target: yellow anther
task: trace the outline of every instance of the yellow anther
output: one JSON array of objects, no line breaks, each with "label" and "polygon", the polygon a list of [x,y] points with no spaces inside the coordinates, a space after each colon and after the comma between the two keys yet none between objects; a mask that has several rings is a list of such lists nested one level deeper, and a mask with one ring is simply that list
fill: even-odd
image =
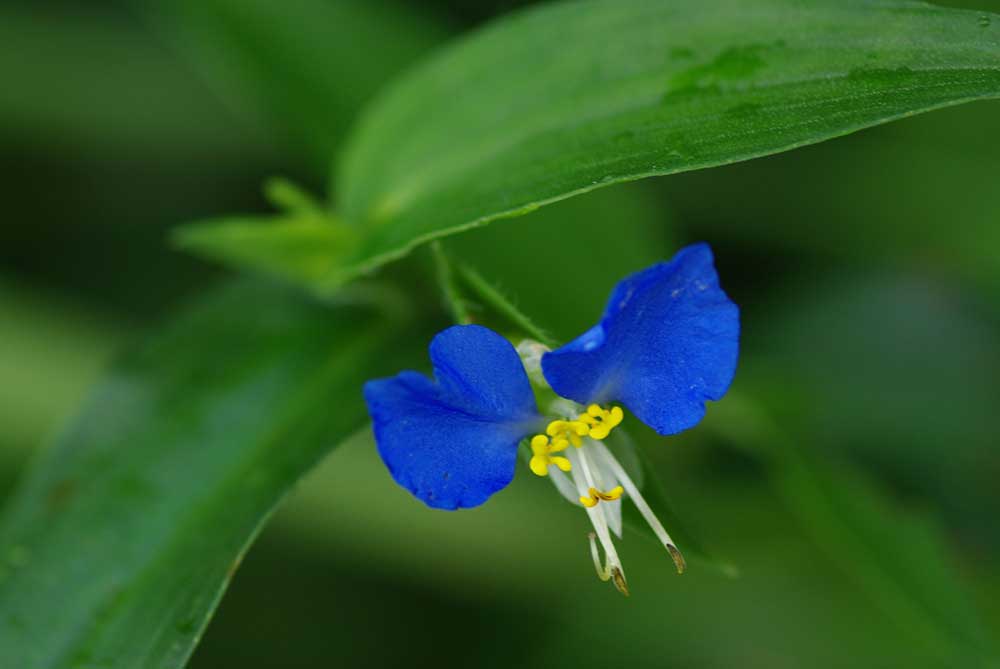
[{"label": "yellow anther", "polygon": [[624,491],[622,486],[618,486],[606,492],[603,492],[593,487],[589,487],[589,496],[581,496],[579,499],[580,503],[589,508],[596,506],[601,501],[613,501],[620,498]]},{"label": "yellow anther", "polygon": [[616,486],[616,487],[606,492],[602,492],[595,489],[590,490],[591,495],[595,495],[604,501],[613,501],[620,498],[624,491],[623,486]]},{"label": "yellow anther", "polygon": [[607,437],[610,433],[612,429],[622,422],[623,418],[623,412],[620,407],[614,406],[609,410],[603,408],[596,404],[591,404],[587,409],[586,413],[580,415],[578,421],[588,425],[588,436],[594,439],[601,440]]},{"label": "yellow anther", "polygon": [[582,437],[587,435],[590,429],[586,423],[580,420],[556,420],[549,423],[545,432],[555,440],[566,441],[576,447],[582,446]]},{"label": "yellow anther", "polygon": [[547,435],[539,434],[532,438],[530,444],[533,455],[530,461],[529,466],[532,472],[539,476],[548,476],[548,465],[554,465],[564,472],[569,472],[572,467],[570,462],[566,457],[550,455],[568,448],[569,442],[564,439],[557,439],[551,440]]}]

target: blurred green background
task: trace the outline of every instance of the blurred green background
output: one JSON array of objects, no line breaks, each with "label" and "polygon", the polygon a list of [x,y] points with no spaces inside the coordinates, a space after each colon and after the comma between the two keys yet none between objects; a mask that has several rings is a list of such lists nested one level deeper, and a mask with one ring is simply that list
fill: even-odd
[{"label": "blurred green background", "polygon": [[[713,406],[706,424],[681,439],[644,439],[676,509],[709,547],[738,566],[742,577],[733,580],[696,566],[680,578],[657,546],[627,534],[622,549],[634,596],[626,600],[594,578],[586,545],[586,519],[539,481],[523,475],[482,509],[452,514],[426,509],[391,481],[367,436],[355,436],[297,488],[246,558],[192,662],[193,667],[442,666],[838,667],[956,666],[924,625],[945,615],[968,645],[971,667],[995,657],[991,639],[1000,625],[1000,495],[1000,392],[1000,102],[949,108],[771,158],[601,190],[446,242],[565,339],[595,321],[615,280],[699,238],[713,244],[723,285],[743,310],[744,350],[731,404]],[[400,4],[359,0],[102,2],[6,0],[0,7],[0,186],[7,215],[0,229],[0,494],[6,496],[31,456],[59,429],[115,354],[160,323],[172,306],[216,283],[226,272],[170,250],[165,235],[177,223],[232,212],[267,212],[259,184],[280,173],[322,194],[337,145],[358,109],[386,79],[452,36],[525,3],[430,0]],[[551,276],[544,291],[533,271],[556,244],[576,244],[578,272]],[[753,438],[738,403],[749,396],[765,406],[778,429]],[[427,319],[445,324],[442,307],[427,293]],[[1000,11],[998,0],[951,4]],[[427,266],[426,251],[407,260],[411,272]]]}]

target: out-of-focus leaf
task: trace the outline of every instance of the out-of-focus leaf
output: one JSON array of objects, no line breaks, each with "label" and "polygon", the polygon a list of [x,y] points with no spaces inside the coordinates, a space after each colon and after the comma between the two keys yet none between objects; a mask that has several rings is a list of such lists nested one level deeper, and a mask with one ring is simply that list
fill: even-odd
[{"label": "out-of-focus leaf", "polygon": [[329,271],[329,259],[339,254],[353,242],[353,232],[326,216],[307,213],[289,213],[270,216],[236,216],[193,223],[176,228],[171,236],[174,244],[179,248],[241,268],[254,270],[306,287],[318,294],[325,294],[325,280]]},{"label": "out-of-focus leaf", "polygon": [[860,261],[881,268],[927,267],[936,275],[949,274],[995,286],[1000,282],[1000,225],[1000,204],[996,197],[996,174],[1000,169],[1000,146],[990,138],[1000,137],[1000,102],[985,101],[920,116],[805,149],[714,170],[687,173],[657,182],[681,219],[699,236],[706,236],[746,251],[769,254],[781,249],[794,259],[809,255],[808,265],[834,258],[857,265]]},{"label": "out-of-focus leaf", "polygon": [[110,154],[148,157],[154,153],[158,160],[199,160],[227,156],[245,161],[251,158],[275,159],[253,126],[235,126],[225,108],[215,100],[208,89],[150,40],[150,35],[122,15],[90,5],[84,10],[53,9],[51,4],[30,9],[0,6],[0,43],[4,54],[0,61],[0,136],[6,140],[29,141],[66,152],[67,146],[82,147],[106,157]]},{"label": "out-of-focus leaf", "polygon": [[84,396],[89,385],[98,378],[105,363],[131,332],[132,325],[103,313],[88,311],[81,305],[4,276],[0,281],[0,377],[3,381],[0,385],[0,461],[16,452],[18,456],[37,443],[44,434],[71,412]]},{"label": "out-of-focus leaf", "polygon": [[[644,184],[630,184],[586,194],[539,210],[510,225],[484,227],[448,241],[445,251],[460,264],[469,264],[504,295],[509,297],[518,311],[540,316],[536,321],[565,342],[576,337],[599,319],[605,302],[616,281],[673,253],[671,217],[653,198]],[[289,281],[316,295],[325,296],[339,289],[335,280],[337,255],[357,242],[356,229],[315,206],[289,208],[272,195],[271,199],[287,212],[279,215],[230,217],[190,223],[174,229],[172,239],[183,250],[243,270],[257,271]],[[579,233],[579,229],[608,229],[598,238]],[[468,295],[467,308],[474,313],[481,306],[474,296]],[[546,290],[538,290],[539,278],[544,278]],[[511,253],[498,253],[497,249],[510,249]]]},{"label": "out-of-focus leaf", "polygon": [[940,666],[985,666],[991,650],[979,616],[946,553],[940,532],[919,518],[892,508],[878,488],[844,463],[833,463],[806,448],[803,443],[778,427],[754,405],[733,392],[710,414],[705,426],[727,436],[734,444],[746,447],[767,462],[771,482],[791,513],[837,566],[850,576],[893,621]]},{"label": "out-of-focus leaf", "polygon": [[1000,514],[1000,502],[997,498],[995,457],[1000,418],[996,410],[996,380],[1000,374],[1000,340],[987,311],[962,286],[919,274],[881,271],[844,279],[802,282],[758,316],[768,324],[767,332],[748,331],[744,349],[758,360],[745,379],[759,395],[784,395],[789,388],[796,397],[797,421],[803,432],[814,435],[814,445],[828,452],[845,454],[878,470],[911,495],[916,492],[929,499],[948,516],[951,526],[1000,543],[1000,535],[991,520]]},{"label": "out-of-focus leaf", "polygon": [[402,327],[368,306],[326,307],[259,284],[238,284],[204,298],[119,364],[96,390],[83,411],[32,470],[6,511],[0,530],[0,601],[0,666],[33,669],[64,667],[179,667],[184,664],[249,543],[273,507],[301,475],[367,419],[360,386],[371,375],[397,369],[410,348],[392,335]]},{"label": "out-of-focus leaf", "polygon": [[[633,466],[638,468],[639,477],[631,474],[637,481],[646,502],[667,531],[686,560],[711,567],[730,577],[738,576],[738,568],[731,564],[712,555],[688,529],[667,500],[667,495],[650,458],[641,448],[636,447],[626,440],[620,440],[616,443],[609,443],[610,448],[627,469],[631,458]],[[625,502],[622,516],[626,527],[662,545],[657,537],[634,504]]]},{"label": "out-of-focus leaf", "polygon": [[340,254],[355,241],[353,229],[345,226],[310,194],[292,182],[281,178],[272,178],[265,183],[264,193],[280,213],[269,215],[233,216],[191,223],[174,229],[170,237],[176,247],[243,269],[249,269],[307,287],[314,294],[325,295],[324,280],[329,272],[329,259]]},{"label": "out-of-focus leaf", "polygon": [[455,44],[396,82],[366,114],[350,142],[336,183],[343,217],[364,229],[363,243],[341,260],[334,280],[344,279],[406,253],[416,244],[506,216],[522,214],[544,204],[611,183],[728,163],[802,146],[924,110],[1000,94],[1000,17],[900,1],[803,3],[790,0],[626,1],[563,2],[511,16]]},{"label": "out-of-focus leaf", "polygon": [[310,157],[318,168],[326,169],[340,140],[361,105],[369,99],[381,83],[445,38],[449,31],[437,20],[402,2],[355,0],[297,0],[291,3],[268,0],[132,0],[220,90],[236,113],[261,115],[295,141],[300,152]]}]

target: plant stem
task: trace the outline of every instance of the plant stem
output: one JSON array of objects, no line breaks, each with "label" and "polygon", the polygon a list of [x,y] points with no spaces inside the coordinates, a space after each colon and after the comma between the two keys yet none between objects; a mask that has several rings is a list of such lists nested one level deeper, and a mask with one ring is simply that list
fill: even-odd
[{"label": "plant stem", "polygon": [[461,279],[480,299],[497,313],[530,337],[550,347],[554,347],[558,344],[552,337],[534,323],[508,300],[504,295],[472,268],[466,265],[456,265],[455,269]]},{"label": "plant stem", "polygon": [[454,267],[444,251],[440,242],[436,241],[430,244],[436,268],[437,281],[453,320],[458,324],[465,325],[474,322],[457,286],[455,279]]}]

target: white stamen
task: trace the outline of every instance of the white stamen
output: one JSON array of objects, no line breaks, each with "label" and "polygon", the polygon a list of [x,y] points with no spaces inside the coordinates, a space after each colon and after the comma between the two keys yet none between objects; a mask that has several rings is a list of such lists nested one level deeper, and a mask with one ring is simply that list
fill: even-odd
[{"label": "white stamen", "polygon": [[603,581],[608,581],[611,577],[611,573],[609,567],[606,565],[602,565],[599,551],[596,544],[596,536],[594,532],[590,532],[588,535],[594,567],[599,579]]},{"label": "white stamen", "polygon": [[578,506],[583,506],[579,501],[579,495],[575,486],[568,475],[563,472],[553,465],[549,465],[549,477],[561,495],[571,503]]},{"label": "white stamen", "polygon": [[670,554],[679,573],[683,573],[686,567],[686,562],[669,535],[640,493],[638,489],[614,456],[603,443],[596,442],[596,452],[603,458],[623,487],[658,538]]},{"label": "white stamen", "polygon": [[[590,470],[594,477],[595,487],[600,490],[609,491],[618,485],[617,478],[614,473],[601,458],[594,458],[592,454],[588,461]],[[610,529],[618,538],[622,538],[622,498],[609,501],[604,500],[597,506],[603,510]],[[580,451],[587,451],[588,445],[597,443],[594,439],[584,438],[584,445]]]},{"label": "white stamen", "polygon": [[[604,569],[610,576],[618,589],[624,594],[628,592],[625,586],[624,574],[621,563],[611,539],[604,511],[595,506],[585,507],[598,538],[605,552],[606,562]],[[589,488],[596,487],[584,449],[571,448],[567,453],[573,466],[573,480],[576,485],[580,498],[589,496]],[[578,471],[582,472],[583,476],[576,475]]]},{"label": "white stamen", "polygon": [[[593,476],[590,468],[588,459],[585,454],[582,448],[581,449],[577,449],[573,452],[578,456],[579,465],[582,471],[586,486],[580,491],[581,496],[588,496],[589,488],[592,487],[598,487],[598,483]],[[578,489],[581,482],[577,481]]]},{"label": "white stamen", "polygon": [[599,505],[603,510],[610,530],[620,539],[622,538],[622,506],[623,498],[607,501],[602,501]]},{"label": "white stamen", "polygon": [[[569,476],[553,465],[549,465],[549,477],[559,493],[569,502],[579,507],[583,506],[579,501],[580,494]],[[603,512],[610,530],[618,538],[622,538],[622,499],[608,501],[602,501],[598,506]],[[609,490],[618,485],[617,479],[606,465],[601,461],[594,460],[588,463],[595,478],[595,487],[602,490]],[[585,444],[592,441],[588,439],[584,439]]]}]

